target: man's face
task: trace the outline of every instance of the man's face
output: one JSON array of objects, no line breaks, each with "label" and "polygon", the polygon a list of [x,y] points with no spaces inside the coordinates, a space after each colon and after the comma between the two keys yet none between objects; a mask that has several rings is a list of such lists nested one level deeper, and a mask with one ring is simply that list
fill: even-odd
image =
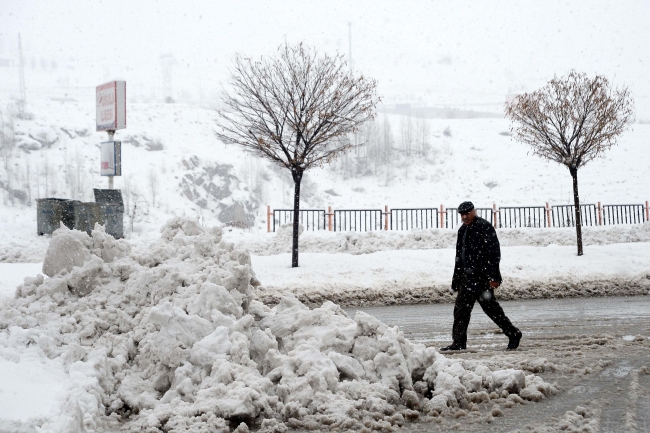
[{"label": "man's face", "polygon": [[471,210],[471,211],[463,213],[460,214],[462,222],[466,225],[470,225],[473,221],[476,215],[476,211],[475,209]]}]

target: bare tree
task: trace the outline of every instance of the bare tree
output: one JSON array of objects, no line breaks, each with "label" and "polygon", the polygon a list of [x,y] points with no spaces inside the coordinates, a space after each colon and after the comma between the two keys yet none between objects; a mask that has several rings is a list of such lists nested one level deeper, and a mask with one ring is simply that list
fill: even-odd
[{"label": "bare tree", "polygon": [[149,205],[144,196],[144,194],[141,194],[137,184],[133,180],[131,176],[124,177],[123,182],[122,192],[124,200],[125,209],[125,213],[132,234],[134,230],[134,224],[143,220],[145,216],[149,216]]},{"label": "bare tree", "polygon": [[411,118],[410,114],[402,116],[400,123],[400,133],[402,150],[404,151],[407,156],[410,156],[412,148],[414,131],[412,118]]},{"label": "bare tree", "polygon": [[420,112],[417,116],[415,122],[415,129],[416,143],[418,147],[419,152],[426,158],[430,150],[430,137],[431,131],[429,123],[424,114]]},{"label": "bare tree", "polygon": [[355,132],[365,121],[374,118],[374,109],[380,100],[376,95],[376,81],[362,76],[356,77],[348,68],[342,55],[321,55],[314,49],[300,44],[293,46],[286,43],[279,47],[276,57],[265,57],[255,60],[238,55],[235,59],[231,81],[232,91],[223,95],[225,110],[219,111],[221,131],[215,133],[223,142],[239,144],[254,153],[290,171],[294,182],[294,197],[292,267],[298,267],[298,243],[300,192],[301,179],[305,170],[333,161],[337,155],[354,147],[354,143],[349,140],[348,135]]},{"label": "bare tree", "polygon": [[[85,160],[83,152],[79,146],[75,146],[73,150],[71,164],[72,170],[66,170],[66,178],[69,178],[70,193],[73,198],[83,200],[85,195],[85,183],[86,179],[85,172]],[[67,145],[66,147],[66,154],[67,152]]]},{"label": "bare tree", "polygon": [[0,189],[3,189],[3,202],[7,205],[7,197],[12,200],[10,192],[12,188],[13,172],[13,167],[11,163],[13,159],[13,154],[16,142],[15,131],[15,117],[11,110],[7,110],[6,116],[1,108],[0,109],[0,150],[3,162],[2,166],[4,174],[4,181]]},{"label": "bare tree", "polygon": [[394,137],[391,128],[390,121],[384,116],[382,127],[381,150],[382,162],[385,167],[385,185],[388,186],[393,176],[393,157]]},{"label": "bare tree", "polygon": [[613,89],[606,78],[598,75],[591,79],[586,74],[572,71],[565,76],[554,78],[544,87],[532,93],[520,95],[513,101],[505,105],[505,113],[511,120],[511,131],[515,139],[532,147],[534,153],[547,160],[554,161],[567,167],[573,180],[573,187],[578,255],[583,255],[580,204],[577,171],[588,162],[598,157],[615,144],[619,135],[626,130],[634,115],[634,104],[628,88]]},{"label": "bare tree", "polygon": [[[152,199],[152,205],[155,209],[156,205],[156,196],[159,189],[159,182],[156,168],[152,166],[149,170],[147,177],[147,183]],[[209,193],[208,198],[209,200]]]},{"label": "bare tree", "polygon": [[15,117],[10,109],[5,115],[0,109],[0,151],[2,151],[2,159],[5,170],[10,170],[10,162],[11,162],[16,142],[15,121]]},{"label": "bare tree", "polygon": [[267,182],[270,178],[263,165],[261,159],[254,157],[250,157],[245,160],[241,167],[240,174],[244,180],[248,187],[252,197],[260,203],[264,203],[267,197]]},{"label": "bare tree", "polygon": [[25,163],[25,167],[24,186],[27,192],[27,197],[29,205],[31,206],[32,200],[32,184],[31,179],[32,181],[30,159],[26,159]]},{"label": "bare tree", "polygon": [[39,185],[40,183],[40,179],[42,179],[44,183],[44,190],[43,195],[39,196],[42,198],[48,196],[53,189],[55,189],[53,184],[55,176],[55,171],[54,167],[50,163],[49,158],[43,157],[39,168]]}]

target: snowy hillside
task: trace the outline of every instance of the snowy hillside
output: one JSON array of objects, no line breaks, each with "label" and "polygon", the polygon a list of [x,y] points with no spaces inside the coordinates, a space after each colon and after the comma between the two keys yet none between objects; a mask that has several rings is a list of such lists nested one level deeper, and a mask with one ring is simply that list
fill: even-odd
[{"label": "snowy hillside", "polygon": [[[566,169],[528,154],[528,148],[513,141],[507,132],[510,123],[505,119],[421,119],[380,113],[375,123],[358,135],[357,140],[370,143],[342,157],[332,166],[308,172],[303,184],[302,206],[306,208],[354,208],[455,206],[462,200],[471,199],[478,205],[523,205],[564,204],[572,202],[570,177]],[[214,136],[216,113],[211,110],[180,104],[129,104],[127,129],[118,131],[116,139],[122,140],[123,176],[116,178],[116,188],[122,189],[128,209],[138,202],[141,214],[135,216],[134,231],[143,231],[150,222],[155,227],[172,215],[193,216],[212,224],[246,220],[262,230],[265,226],[265,205],[285,209],[292,204],[293,184],[287,172],[248,154],[238,147],[221,143]],[[0,173],[3,198],[2,222],[7,225],[14,218],[23,222],[35,221],[34,198],[57,197],[92,201],[92,188],[106,188],[107,180],[98,176],[99,142],[106,140],[106,134],[94,132],[94,107],[75,102],[40,101],[29,104],[25,111],[33,116],[32,120],[14,119],[15,145]],[[638,181],[646,176],[650,158],[645,148],[650,125],[636,124],[605,157],[585,167],[579,174],[581,198],[586,203],[640,203],[650,197],[650,184]],[[388,162],[373,156],[373,142],[387,140],[391,149]],[[4,119],[9,119],[6,101]]]}]

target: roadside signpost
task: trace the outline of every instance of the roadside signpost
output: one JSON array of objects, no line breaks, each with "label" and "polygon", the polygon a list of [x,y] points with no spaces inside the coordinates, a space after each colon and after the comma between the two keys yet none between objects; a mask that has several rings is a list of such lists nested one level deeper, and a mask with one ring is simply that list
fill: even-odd
[{"label": "roadside signpost", "polygon": [[96,131],[106,131],[108,135],[108,141],[101,144],[101,162],[100,175],[104,176],[108,176],[108,188],[113,190],[113,176],[121,176],[121,142],[114,140],[114,135],[116,130],[126,128],[126,81],[112,81],[96,87]]},{"label": "roadside signpost", "polygon": [[109,180],[114,176],[121,176],[121,141],[108,141],[101,143],[101,164],[100,175],[105,176],[110,176]]}]

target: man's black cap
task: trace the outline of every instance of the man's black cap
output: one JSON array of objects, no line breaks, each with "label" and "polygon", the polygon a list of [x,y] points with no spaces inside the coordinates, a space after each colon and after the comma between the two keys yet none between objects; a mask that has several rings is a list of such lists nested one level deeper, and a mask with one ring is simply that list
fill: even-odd
[{"label": "man's black cap", "polygon": [[474,207],[473,203],[469,201],[464,201],[466,202],[461,203],[458,208],[458,213],[465,213],[469,212],[474,209]]}]

